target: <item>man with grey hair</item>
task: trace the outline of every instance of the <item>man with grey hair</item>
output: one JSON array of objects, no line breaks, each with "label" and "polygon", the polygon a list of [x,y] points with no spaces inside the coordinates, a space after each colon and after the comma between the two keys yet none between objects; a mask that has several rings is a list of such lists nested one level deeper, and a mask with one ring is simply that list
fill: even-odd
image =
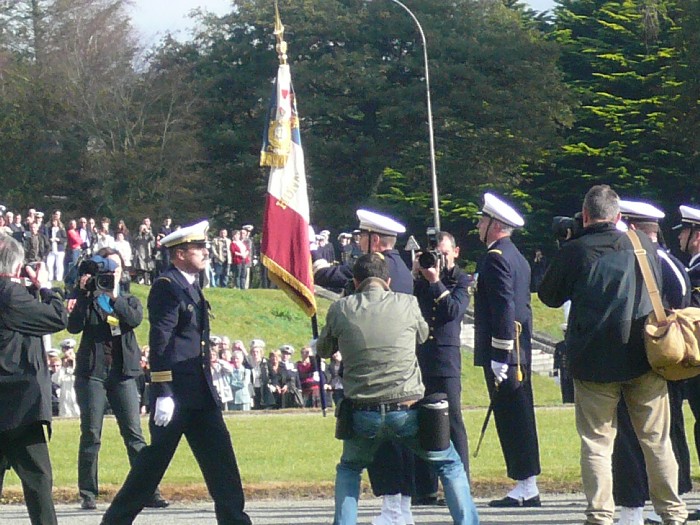
[{"label": "man with grey hair", "polygon": [[[43,335],[57,332],[66,328],[67,314],[61,296],[51,290],[47,270],[41,263],[23,269],[32,285],[29,289],[21,276],[25,256],[23,247],[10,236],[2,235],[0,239],[0,337],[4,344],[0,347],[0,407],[4,407],[0,412],[0,454],[20,477],[31,524],[55,525],[57,521],[52,498],[52,471],[44,427],[51,427],[51,381],[41,339]],[[36,291],[38,298],[33,295],[29,290]]]},{"label": "man with grey hair", "polygon": [[[615,508],[612,487],[612,453],[616,430],[616,412],[619,399],[624,396],[634,430],[644,453],[651,500],[664,525],[680,525],[686,522],[687,510],[678,493],[678,468],[669,438],[670,412],[666,381],[651,370],[644,349],[643,324],[652,308],[629,237],[615,227],[621,216],[618,195],[607,185],[592,186],[585,196],[582,209],[584,231],[564,244],[547,271],[538,292],[540,299],[550,307],[559,307],[569,299],[571,304],[566,341],[571,372],[574,379],[576,424],[581,440],[581,466],[583,487],[588,501],[586,512],[588,524],[612,525]],[[648,236],[640,232],[639,237],[656,280],[660,283],[661,273],[656,250]]]}]

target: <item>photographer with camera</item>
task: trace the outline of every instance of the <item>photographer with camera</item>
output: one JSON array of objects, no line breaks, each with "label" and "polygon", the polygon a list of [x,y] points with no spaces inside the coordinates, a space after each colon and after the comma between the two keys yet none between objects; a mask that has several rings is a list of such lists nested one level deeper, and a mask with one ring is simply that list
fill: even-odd
[{"label": "photographer with camera", "polygon": [[[646,356],[643,338],[643,326],[652,307],[630,238],[615,227],[621,217],[620,198],[608,185],[596,185],[589,190],[583,200],[582,213],[584,229],[577,238],[566,243],[556,255],[545,275],[538,293],[540,300],[554,309],[571,299],[571,308],[566,335],[567,352],[574,381],[576,424],[581,441],[581,467],[583,487],[588,503],[586,511],[587,524],[613,524],[616,503],[613,493],[612,456],[618,420],[617,411],[619,400],[624,397],[632,424],[644,454],[650,494],[656,512],[661,516],[664,525],[679,525],[686,522],[687,510],[678,493],[678,465],[674,456],[670,436],[670,409],[666,381],[652,370]],[[662,280],[658,252],[649,237],[640,233],[638,237],[657,282]]]},{"label": "photographer with camera", "polygon": [[[418,345],[417,355],[424,385],[426,396],[440,392],[447,395],[450,430],[450,437],[467,473],[469,468],[467,435],[461,412],[461,362],[460,343],[461,323],[469,303],[469,277],[454,263],[459,254],[454,237],[448,232],[437,232],[428,229],[430,249],[417,256],[413,265],[414,289],[423,317],[429,325],[430,333],[426,341]],[[437,476],[428,463],[416,457],[415,467],[416,497],[413,505],[429,505],[437,503]]]},{"label": "photographer with camera", "polygon": [[[41,337],[66,328],[67,315],[61,296],[50,289],[47,270],[41,265],[22,267],[25,256],[23,246],[11,237],[2,235],[0,241],[0,340],[4,341],[0,349],[0,418],[0,457],[10,465],[21,480],[31,524],[55,525],[57,521],[52,498],[52,471],[46,439],[45,427],[50,427],[52,415],[51,398],[51,381]],[[38,292],[38,301],[32,292]]]},{"label": "photographer with camera", "polygon": [[[79,279],[77,299],[68,321],[68,331],[74,334],[83,333],[76,357],[75,390],[80,411],[81,427],[78,462],[78,481],[82,509],[95,510],[98,491],[98,459],[105,408],[108,400],[116,419],[131,463],[146,444],[141,430],[139,400],[136,378],[141,374],[140,351],[134,331],[142,322],[143,310],[140,301],[128,292],[128,275],[122,272],[122,261],[118,251],[104,247],[93,257],[82,262],[78,269]],[[156,491],[150,503],[154,507],[165,507],[169,504]]]}]

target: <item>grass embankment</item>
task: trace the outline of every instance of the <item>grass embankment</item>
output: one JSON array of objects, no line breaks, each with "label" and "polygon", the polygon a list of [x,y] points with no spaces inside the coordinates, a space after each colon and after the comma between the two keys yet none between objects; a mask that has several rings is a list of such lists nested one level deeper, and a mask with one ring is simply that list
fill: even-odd
[{"label": "grass embankment", "polygon": [[[233,440],[247,495],[258,498],[330,496],[341,445],[333,436],[335,420],[331,412],[325,419],[316,411],[297,410],[277,413],[258,413],[227,415],[226,419]],[[263,338],[272,349],[285,343],[298,347],[310,340],[309,320],[278,290],[207,290],[206,294],[213,305],[212,333],[242,340],[247,344],[252,338]],[[549,378],[537,376],[533,378],[542,464],[541,488],[546,491],[579,490],[578,444],[572,407],[561,407],[558,386]],[[59,419],[54,422],[53,438],[50,446],[57,500],[77,502],[77,455],[79,439],[79,422],[75,419]],[[492,421],[479,455],[470,465],[475,494],[499,493],[502,487],[509,485],[494,426]],[[182,445],[178,450],[161,486],[166,497],[174,499],[194,499],[207,497],[200,471],[188,446]],[[128,471],[126,455],[114,418],[106,418],[100,456],[100,479],[102,495],[109,499],[122,483]],[[463,362],[463,393],[464,415],[472,450],[476,445],[488,402],[481,369],[473,368],[471,354],[465,352]],[[547,309],[533,298],[536,330],[542,324],[556,338],[561,312]],[[5,494],[10,500],[22,497],[18,477],[12,472],[7,475]],[[147,318],[137,332],[140,344],[147,343],[148,323]],[[322,325],[329,302],[319,299],[319,324]],[[142,286],[134,286],[134,293],[145,302],[148,289]],[[54,335],[55,342],[69,334]],[[147,424],[144,418],[143,429],[147,433]]]}]

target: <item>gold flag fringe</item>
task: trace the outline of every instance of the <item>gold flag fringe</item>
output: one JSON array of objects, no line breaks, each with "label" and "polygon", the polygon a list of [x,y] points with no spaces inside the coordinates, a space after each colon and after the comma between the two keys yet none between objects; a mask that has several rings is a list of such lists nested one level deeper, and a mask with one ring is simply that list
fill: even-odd
[{"label": "gold flag fringe", "polygon": [[269,272],[270,279],[279,287],[286,292],[289,297],[310,317],[316,314],[316,303],[313,291],[309,289],[295,277],[266,255],[262,253],[262,262]]}]

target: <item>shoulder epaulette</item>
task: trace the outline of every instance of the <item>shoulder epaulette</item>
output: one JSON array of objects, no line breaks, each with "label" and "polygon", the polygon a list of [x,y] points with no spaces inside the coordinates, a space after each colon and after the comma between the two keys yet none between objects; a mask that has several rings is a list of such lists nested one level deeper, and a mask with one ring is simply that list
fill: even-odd
[{"label": "shoulder epaulette", "polygon": [[492,249],[487,252],[488,253],[494,253],[500,255],[504,254],[503,253],[502,250],[498,249]]},{"label": "shoulder epaulette", "polygon": [[170,283],[172,282],[170,278],[163,276],[161,276],[157,278],[156,279],[153,284],[154,284],[159,281],[162,280],[167,282]]}]

